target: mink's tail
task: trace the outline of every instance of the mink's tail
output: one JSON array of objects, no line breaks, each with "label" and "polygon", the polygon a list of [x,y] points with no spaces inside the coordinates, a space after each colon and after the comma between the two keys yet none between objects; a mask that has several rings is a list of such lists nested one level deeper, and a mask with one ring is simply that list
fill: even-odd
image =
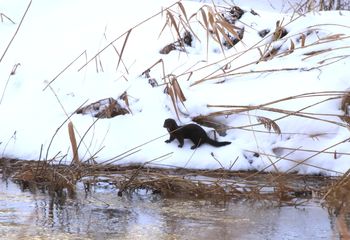
[{"label": "mink's tail", "polygon": [[231,142],[227,141],[219,142],[209,138],[207,138],[206,140],[206,144],[207,143],[213,146],[218,147],[219,147],[231,144]]}]

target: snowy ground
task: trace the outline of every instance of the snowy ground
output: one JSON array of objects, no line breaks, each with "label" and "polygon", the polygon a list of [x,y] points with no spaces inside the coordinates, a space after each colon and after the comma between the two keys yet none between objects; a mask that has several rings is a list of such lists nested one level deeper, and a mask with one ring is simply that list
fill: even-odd
[{"label": "snowy ground", "polygon": [[[160,49],[175,40],[177,34],[168,27],[161,33],[166,20],[166,14],[160,14],[138,26],[142,21],[176,2],[157,0],[149,1],[103,1],[53,1],[35,0],[31,5],[19,31],[0,63],[0,91],[2,98],[0,105],[0,156],[24,159],[60,159],[68,163],[72,158],[66,120],[68,116],[74,125],[78,142],[84,136],[79,152],[80,159],[86,160],[94,156],[99,163],[117,157],[116,164],[151,162],[162,167],[170,166],[206,169],[223,168],[237,170],[296,171],[302,174],[340,174],[346,172],[350,166],[350,147],[348,126],[339,118],[345,114],[341,106],[343,92],[349,89],[350,24],[350,13],[346,11],[312,12],[302,15],[279,10],[285,5],[260,4],[243,2],[239,6],[246,11],[236,26],[245,28],[243,40],[223,54],[219,44],[210,39],[207,47],[207,32],[192,18],[191,25],[200,39],[195,39],[193,47],[186,47],[187,52],[175,51],[165,55],[158,53]],[[177,148],[177,141],[167,144],[163,142],[169,137],[163,126],[164,119],[172,117],[182,124],[190,123],[192,118],[218,111],[237,108],[207,107],[213,105],[256,106],[297,95],[317,92],[321,94],[283,101],[267,105],[268,109],[253,110],[218,117],[214,120],[231,127],[225,136],[219,136],[219,141],[232,141],[231,145],[219,148],[204,145],[196,150],[190,150],[191,143],[186,142],[183,148]],[[164,93],[164,85],[152,88],[142,73],[160,59],[164,62],[165,74],[175,75],[186,98],[184,109],[179,102],[181,123],[177,118],[170,96]],[[84,103],[88,104],[109,97],[117,98],[127,92],[131,114],[98,120],[88,115],[71,114]],[[15,32],[30,1],[14,0],[3,0],[0,5],[0,12],[11,19],[15,24],[4,17],[0,25],[0,55],[2,55]],[[289,33],[269,47],[279,46],[279,55],[265,61],[258,62],[264,49],[270,42],[278,19]],[[278,125],[281,135],[258,123],[258,117],[266,117]],[[182,1],[188,16],[198,12],[203,3]],[[192,85],[210,74],[218,75],[224,66],[233,74]],[[149,73],[159,84],[164,83],[162,66],[158,64]],[[123,54],[123,61],[116,70],[119,58],[115,50],[122,51],[125,34],[132,27]],[[113,40],[122,35],[120,39],[104,50],[96,59],[86,63]],[[271,33],[262,39],[257,32],[270,28]],[[175,4],[170,11],[181,13],[179,5]],[[205,128],[211,137],[212,129]],[[251,8],[260,15],[252,15]],[[19,64],[13,75],[9,73]],[[302,116],[289,116],[296,113]]]}]

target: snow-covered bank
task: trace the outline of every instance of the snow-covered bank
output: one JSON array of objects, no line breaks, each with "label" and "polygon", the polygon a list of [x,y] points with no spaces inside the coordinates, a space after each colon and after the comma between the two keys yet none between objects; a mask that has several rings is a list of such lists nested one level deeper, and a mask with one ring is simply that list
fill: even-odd
[{"label": "snow-covered bank", "polygon": [[[207,55],[207,33],[198,22],[199,17],[191,19],[191,25],[198,36],[192,47],[186,47],[187,52],[173,51],[165,55],[158,51],[175,40],[177,34],[168,27],[162,32],[166,19],[166,13],[160,14],[134,28],[139,23],[174,3],[170,1],[128,1],[121,4],[115,1],[64,1],[49,3],[40,0],[33,1],[18,33],[0,65],[0,91],[5,93],[0,106],[0,152],[2,156],[29,159],[63,157],[68,163],[72,157],[66,122],[48,146],[58,127],[83,103],[91,103],[107,97],[119,98],[126,91],[131,113],[109,119],[100,119],[95,124],[92,116],[73,114],[71,120],[75,127],[78,142],[84,137],[79,149],[80,158],[87,160],[96,153],[96,161],[103,162],[130,150],[131,155],[121,159],[115,163],[147,163],[180,167],[214,169],[223,167],[235,170],[261,169],[277,171],[297,171],[304,174],[320,173],[337,174],[347,171],[350,166],[350,155],[349,131],[346,123],[339,117],[345,114],[341,106],[343,92],[349,89],[350,28],[349,24],[350,13],[346,11],[316,12],[303,15],[270,12],[253,7],[258,15],[254,15],[246,5],[241,7],[247,11],[236,24],[245,30],[243,40],[225,52],[226,60],[221,51],[220,45],[213,40],[209,41]],[[191,143],[186,142],[183,148],[177,148],[177,141],[167,144],[163,142],[169,137],[163,123],[166,118],[177,118],[170,96],[164,92],[162,65],[158,64],[152,68],[150,74],[161,86],[152,87],[142,73],[159,60],[163,60],[165,74],[173,74],[177,79],[186,98],[185,109],[179,102],[181,124],[190,123],[192,118],[223,110],[237,110],[236,114],[225,114],[213,119],[230,127],[225,136],[220,136],[219,140],[232,142],[232,144],[221,148],[204,145],[194,151],[190,149]],[[11,18],[16,24],[6,20],[0,23],[0,53],[2,53],[16,30],[28,3],[13,0],[2,2],[0,12]],[[284,24],[288,34],[270,45],[279,48],[279,55],[260,61],[261,55],[269,45],[277,20]],[[85,66],[90,59],[112,41],[132,27],[123,52],[123,61],[116,70],[119,59],[115,49],[122,51],[126,34],[111,45],[94,60]],[[182,1],[188,17],[197,12],[203,4]],[[262,120],[277,124],[281,134],[260,124]],[[205,77],[222,74],[224,68],[230,74],[194,84]],[[264,105],[271,102],[302,94],[306,96]],[[263,39],[258,32],[268,28],[272,32]],[[174,4],[170,11],[182,12],[178,4]],[[61,74],[58,74],[78,56],[81,56]],[[19,64],[14,75],[10,75],[14,65]],[[237,111],[250,106],[251,111]],[[241,107],[220,107],[214,105],[237,106]],[[211,134],[210,128],[204,128]],[[57,79],[47,86],[58,75]]]}]

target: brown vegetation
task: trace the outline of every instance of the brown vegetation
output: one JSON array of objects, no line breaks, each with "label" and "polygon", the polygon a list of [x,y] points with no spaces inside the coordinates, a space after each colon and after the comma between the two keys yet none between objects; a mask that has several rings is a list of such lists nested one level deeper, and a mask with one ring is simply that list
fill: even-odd
[{"label": "brown vegetation", "polygon": [[240,200],[266,201],[277,205],[298,205],[313,198],[318,198],[324,196],[330,186],[336,182],[336,178],[321,176],[305,176],[293,174],[246,172],[235,172],[219,169],[214,171],[183,169],[169,169],[149,168],[143,165],[139,166],[91,165],[70,166],[53,164],[43,161],[27,161],[0,159],[0,167],[3,175],[33,189],[40,188],[46,189],[53,193],[59,193],[63,191],[74,194],[76,183],[81,180],[84,184],[87,192],[90,187],[102,182],[107,182],[119,189],[119,196],[136,192],[141,189],[145,189],[154,194],[158,194],[166,198],[199,199],[205,199],[219,201]]}]

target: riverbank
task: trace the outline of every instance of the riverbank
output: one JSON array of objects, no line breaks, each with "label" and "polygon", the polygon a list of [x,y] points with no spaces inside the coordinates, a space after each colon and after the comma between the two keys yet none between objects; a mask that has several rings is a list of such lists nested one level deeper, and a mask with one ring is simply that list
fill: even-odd
[{"label": "riverbank", "polygon": [[[62,177],[70,178],[62,174],[70,172],[72,176],[73,166],[63,165],[46,165],[41,161],[27,161],[0,159],[1,182],[0,187],[0,232],[2,237],[8,239],[24,239],[30,237],[44,239],[163,239],[196,239],[200,237],[222,239],[279,239],[285,235],[288,239],[339,238],[344,234],[338,224],[340,218],[347,222],[348,216],[334,214],[323,199],[324,194],[340,179],[335,177],[251,172],[231,172],[222,170],[210,171],[182,169],[160,169],[137,166],[106,166],[99,168],[85,167],[86,171],[80,170],[81,177],[73,184],[73,192],[66,188],[53,190],[56,185],[37,176],[30,181],[28,171],[42,170],[46,172],[54,172]],[[42,181],[35,182],[35,178]],[[299,221],[290,221],[295,218]]]},{"label": "riverbank", "polygon": [[268,200],[272,202],[289,205],[298,204],[297,198],[304,200],[314,198],[321,198],[334,185],[339,181],[341,177],[333,177],[317,175],[306,175],[249,171],[228,171],[223,169],[211,170],[202,170],[179,168],[152,168],[140,165],[119,166],[115,165],[72,165],[54,164],[44,161],[24,161],[12,159],[0,159],[0,164],[3,176],[18,182],[29,188],[43,187],[51,192],[59,192],[66,191],[70,194],[74,194],[77,184],[82,183],[87,192],[92,187],[103,183],[114,186],[118,191],[118,195],[128,194],[143,189],[166,198],[203,199],[213,199],[217,201],[225,201],[235,199]]}]

